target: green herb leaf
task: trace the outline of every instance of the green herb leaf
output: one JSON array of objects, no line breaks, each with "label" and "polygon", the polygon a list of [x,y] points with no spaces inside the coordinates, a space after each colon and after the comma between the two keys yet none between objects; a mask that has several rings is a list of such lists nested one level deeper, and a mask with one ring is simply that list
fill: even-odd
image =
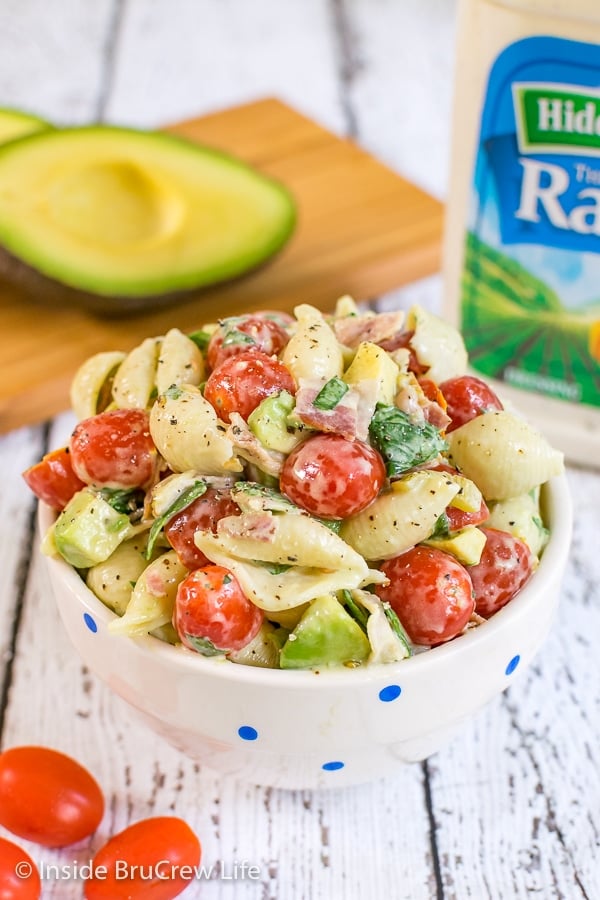
[{"label": "green herb leaf", "polygon": [[386,617],[394,633],[399,639],[404,646],[408,657],[412,656],[413,654],[412,648],[408,637],[396,613],[391,607],[389,603],[384,601],[382,604]]},{"label": "green herb leaf", "polygon": [[203,330],[198,330],[188,334],[189,339],[193,341],[200,350],[205,354],[212,335],[211,333]]},{"label": "green herb leaf", "polygon": [[185,636],[187,642],[192,645],[195,650],[202,655],[209,657],[213,656],[224,655],[224,651],[220,650],[208,639],[186,633]]},{"label": "green herb leaf", "polygon": [[266,569],[270,574],[274,575],[278,575],[284,573],[289,570],[293,566],[290,564],[279,564],[266,561],[253,560],[254,564],[262,567]]},{"label": "green herb leaf", "polygon": [[337,376],[333,376],[321,389],[313,401],[313,406],[318,409],[325,411],[334,409],[349,389],[348,385],[341,379]]},{"label": "green herb leaf", "polygon": [[367,633],[367,623],[369,616],[369,612],[363,607],[356,603],[350,591],[346,589],[343,589],[339,592],[341,601],[351,616],[359,625],[364,632]]},{"label": "green herb leaf", "polygon": [[184,393],[182,389],[176,384],[171,384],[163,394],[170,399],[178,400]]},{"label": "green herb leaf", "polygon": [[223,347],[227,346],[244,345],[253,345],[257,343],[251,336],[235,328],[232,328],[226,331],[222,344]]},{"label": "green herb leaf", "polygon": [[446,537],[450,534],[449,520],[445,511],[439,517],[429,538],[441,538]]},{"label": "green herb leaf", "polygon": [[339,535],[343,523],[342,520],[330,520],[317,517],[313,516],[314,519],[331,530],[333,532]]},{"label": "green herb leaf", "polygon": [[127,489],[121,489],[103,488],[98,493],[110,506],[120,513],[129,515],[136,511],[143,503],[145,493],[137,488]]},{"label": "green herb leaf", "polygon": [[439,453],[447,448],[447,444],[436,427],[427,422],[414,423],[406,413],[396,407],[378,404],[369,429],[372,443],[384,458],[387,473],[389,477],[399,476],[413,468],[435,458]]},{"label": "green herb leaf", "polygon": [[155,519],[149,533],[148,541],[145,555],[146,559],[150,559],[157,538],[160,532],[169,521],[172,518],[188,506],[196,499],[204,494],[207,489],[207,484],[203,481],[197,481],[183,492],[163,514]]}]

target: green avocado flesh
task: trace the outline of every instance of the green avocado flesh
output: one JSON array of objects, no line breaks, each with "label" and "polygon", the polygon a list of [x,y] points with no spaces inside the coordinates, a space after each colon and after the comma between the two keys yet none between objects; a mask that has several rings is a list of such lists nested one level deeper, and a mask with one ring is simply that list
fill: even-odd
[{"label": "green avocado flesh", "polygon": [[325,595],[314,600],[303,615],[298,624],[282,648],[280,656],[280,667],[286,669],[313,668],[321,666],[338,665],[363,662],[368,658],[371,648],[368,640],[361,628],[332,595]]},{"label": "green avocado flesh", "polygon": [[47,129],[51,127],[47,122],[35,116],[16,110],[0,108],[0,144],[40,131]]},{"label": "green avocado flesh", "polygon": [[235,277],[265,261],[283,245],[295,227],[295,203],[284,187],[225,154],[170,135],[104,126],[44,131],[0,147],[0,249],[52,281],[83,292],[108,297],[137,298],[176,294]]},{"label": "green avocado flesh", "polygon": [[84,489],[75,495],[59,516],[55,524],[54,539],[57,550],[69,564],[77,568],[88,568],[106,560],[129,535],[129,520],[127,516],[118,512],[104,500],[93,493]]}]

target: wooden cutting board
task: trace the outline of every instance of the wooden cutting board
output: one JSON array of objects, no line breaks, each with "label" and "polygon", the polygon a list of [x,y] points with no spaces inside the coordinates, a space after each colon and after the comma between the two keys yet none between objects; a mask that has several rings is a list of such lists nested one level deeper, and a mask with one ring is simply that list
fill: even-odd
[{"label": "wooden cutting board", "polygon": [[287,184],[297,199],[299,213],[297,230],[283,252],[261,269],[233,283],[202,292],[169,308],[119,319],[100,318],[80,310],[46,306],[0,281],[0,333],[3,342],[0,357],[0,432],[39,422],[68,407],[68,385],[77,366],[91,354],[104,349],[129,349],[144,337],[162,334],[172,325],[188,331],[223,316],[259,308],[291,309],[301,301],[330,310],[338,296],[348,293],[360,300],[373,297],[438,270],[443,209],[437,201],[397,175],[350,141],[341,139],[277,100],[267,99],[182,123],[169,130],[228,151]]}]

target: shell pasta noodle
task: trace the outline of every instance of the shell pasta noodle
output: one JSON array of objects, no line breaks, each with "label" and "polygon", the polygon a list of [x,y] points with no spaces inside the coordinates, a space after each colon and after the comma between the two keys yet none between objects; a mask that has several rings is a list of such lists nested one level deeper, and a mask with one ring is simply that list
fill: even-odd
[{"label": "shell pasta noodle", "polygon": [[183,646],[183,652],[222,659],[226,664],[306,669],[384,665],[427,651],[484,624],[515,596],[534,574],[549,534],[543,518],[543,484],[563,471],[562,455],[520,417],[506,410],[490,387],[469,375],[463,339],[453,327],[420,307],[389,313],[363,312],[346,296],[329,315],[305,303],[293,315],[267,310],[207,323],[188,336],[173,326],[164,336],[148,337],[130,352],[99,353],[83,364],[74,377],[70,398],[79,421],[67,446],[52,452],[23,474],[35,495],[56,510],[56,521],[42,542],[45,553],[61,556],[78,571],[90,590],[115,614],[108,628],[116,641],[145,634]]}]

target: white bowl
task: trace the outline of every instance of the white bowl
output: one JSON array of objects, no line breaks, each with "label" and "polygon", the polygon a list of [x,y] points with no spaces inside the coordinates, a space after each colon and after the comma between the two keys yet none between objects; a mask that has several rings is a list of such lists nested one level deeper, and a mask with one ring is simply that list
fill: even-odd
[{"label": "white bowl", "polygon": [[[147,724],[180,750],[222,774],[259,784],[285,788],[322,788],[354,784],[393,774],[403,764],[421,760],[438,750],[461,723],[508,686],[525,670],[548,634],[555,613],[571,538],[571,503],[565,475],[544,487],[545,515],[552,534],[536,573],[517,597],[490,620],[449,643],[399,663],[354,669],[311,671],[268,670],[238,665],[216,658],[206,658],[180,646],[170,646],[152,637],[132,638],[111,635],[106,627],[115,615],[90,592],[75,571],[61,560],[47,559],[48,573],[63,621],[72,642],[87,666],[143,717]],[[55,513],[40,504],[39,522],[43,533],[51,524]]]}]

